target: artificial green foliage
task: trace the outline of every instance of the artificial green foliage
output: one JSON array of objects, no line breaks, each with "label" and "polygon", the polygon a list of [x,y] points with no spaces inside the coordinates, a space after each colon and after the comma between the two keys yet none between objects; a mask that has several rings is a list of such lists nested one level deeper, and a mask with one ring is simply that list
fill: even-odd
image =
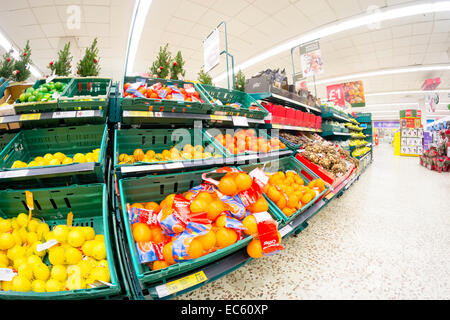
[{"label": "artificial green foliage", "polygon": [[10,79],[12,77],[12,73],[14,69],[15,60],[14,59],[11,55],[10,52],[6,52],[3,56],[3,57],[0,63],[0,77],[2,77],[6,79]]},{"label": "artificial green foliage", "polygon": [[48,67],[52,72],[52,74],[59,76],[68,76],[70,75],[72,58],[73,58],[70,53],[70,42],[69,42],[67,43],[66,43],[63,49],[59,51],[58,55],[58,59],[56,62],[52,61],[50,62]]},{"label": "artificial green foliage", "polygon": [[200,72],[198,74],[198,79],[197,79],[200,84],[212,85],[212,78],[208,73],[204,72],[203,66],[200,70]]},{"label": "artificial green foliage", "polygon": [[77,64],[77,74],[82,77],[97,76],[100,71],[98,51],[97,44],[97,38],[95,38],[91,46],[86,48],[85,55]]},{"label": "artificial green foliage", "polygon": [[171,70],[171,66],[172,62],[171,54],[168,49],[168,45],[167,43],[164,47],[160,47],[160,50],[157,56],[150,69],[150,71],[153,75],[154,77],[163,79],[168,77]]},{"label": "artificial green foliage", "polygon": [[245,92],[245,83],[246,81],[244,73],[243,74],[242,70],[239,70],[235,77],[235,89],[240,91]]},{"label": "artificial green foliage", "polygon": [[178,51],[174,59],[171,64],[171,72],[170,70],[171,75],[171,79],[179,80],[183,77],[185,76],[185,72],[184,68],[185,62],[182,56],[181,51]]},{"label": "artificial green foliage", "polygon": [[29,70],[29,65],[32,64],[31,57],[31,50],[29,45],[29,41],[27,41],[26,45],[22,52],[20,52],[20,54],[19,59],[15,61],[12,73],[12,80],[19,82],[21,82],[27,80],[31,74]]}]

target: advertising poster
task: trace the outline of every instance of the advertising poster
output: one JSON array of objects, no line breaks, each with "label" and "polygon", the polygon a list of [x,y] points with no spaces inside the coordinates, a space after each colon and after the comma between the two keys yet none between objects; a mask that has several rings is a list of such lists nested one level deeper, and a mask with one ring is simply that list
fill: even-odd
[{"label": "advertising poster", "polygon": [[318,40],[312,42],[300,45],[299,48],[300,52],[300,56],[302,71],[299,75],[300,78],[304,78],[306,77],[320,74],[324,72],[319,42]]},{"label": "advertising poster", "polygon": [[327,86],[327,92],[328,100],[333,102],[337,105],[344,106],[346,102],[350,104],[352,108],[355,107],[365,107],[365,102],[364,87],[362,81],[355,81],[339,84]]},{"label": "advertising poster", "polygon": [[204,72],[208,72],[212,69],[219,64],[220,56],[220,51],[219,32],[216,28],[210,35],[203,43],[204,55]]}]

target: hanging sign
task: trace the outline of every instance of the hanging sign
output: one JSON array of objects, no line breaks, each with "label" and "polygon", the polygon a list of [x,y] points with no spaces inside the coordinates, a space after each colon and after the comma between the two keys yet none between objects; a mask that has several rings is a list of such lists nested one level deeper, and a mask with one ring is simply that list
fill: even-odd
[{"label": "hanging sign", "polygon": [[344,106],[346,102],[350,104],[352,108],[355,107],[365,107],[365,102],[364,87],[362,81],[354,81],[335,85],[327,86],[327,92],[328,100],[332,101],[336,104],[340,106]]},{"label": "hanging sign", "polygon": [[327,96],[328,100],[334,103],[335,105],[343,107],[345,104],[344,96],[344,92],[342,86],[343,85],[338,84],[336,85],[327,86]]},{"label": "hanging sign", "polygon": [[208,72],[212,69],[219,64],[220,56],[220,49],[219,32],[217,28],[208,36],[208,38],[203,41],[204,59],[204,72]]},{"label": "hanging sign", "polygon": [[299,79],[307,77],[320,74],[324,72],[319,42],[320,41],[316,40],[311,42],[303,44],[299,46],[299,50],[302,70],[299,75]]}]

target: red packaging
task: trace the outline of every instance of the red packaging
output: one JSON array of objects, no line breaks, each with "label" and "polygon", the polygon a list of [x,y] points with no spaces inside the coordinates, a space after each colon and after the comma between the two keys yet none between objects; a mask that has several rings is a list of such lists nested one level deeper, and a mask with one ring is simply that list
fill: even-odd
[{"label": "red packaging", "polygon": [[279,235],[278,237],[277,223],[270,215],[268,212],[253,213],[257,223],[258,235],[262,247],[263,255],[267,256],[275,254],[277,251],[285,249],[281,245]]},{"label": "red packaging", "polygon": [[300,111],[301,110],[296,110],[296,126],[304,127],[304,112]]},{"label": "red packaging", "polygon": [[288,125],[295,126],[296,120],[296,110],[292,108],[287,108],[286,115],[286,124]]},{"label": "red packaging", "polygon": [[315,128],[317,129],[321,129],[322,118],[320,116],[316,116]]},{"label": "red packaging", "polygon": [[262,195],[263,191],[267,184],[269,179],[265,173],[260,168],[256,168],[249,173],[250,177],[252,177],[253,181],[251,187],[247,190],[238,193],[238,195],[245,207],[247,207],[255,203]]},{"label": "red packaging", "polygon": [[159,211],[157,212],[150,210],[139,208],[130,207],[129,204],[126,204],[126,209],[128,213],[130,222],[132,224],[139,222],[148,224],[150,226],[159,226],[158,215]]}]

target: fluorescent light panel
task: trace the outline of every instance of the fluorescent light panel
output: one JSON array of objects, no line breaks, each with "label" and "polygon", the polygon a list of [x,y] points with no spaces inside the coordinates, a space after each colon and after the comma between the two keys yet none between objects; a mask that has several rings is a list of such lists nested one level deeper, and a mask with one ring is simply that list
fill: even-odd
[{"label": "fluorescent light panel", "polygon": [[134,65],[137,52],[142,33],[145,23],[146,17],[149,11],[152,1],[153,0],[136,0],[134,12],[133,16],[133,20],[131,23],[129,37],[129,45],[127,57],[125,75],[129,75],[129,72],[133,72]]},{"label": "fluorescent light panel", "polygon": [[[437,12],[450,11],[450,1],[443,1],[439,2],[406,6],[402,6],[392,9],[388,9],[370,14],[365,14],[339,22],[330,24],[324,27],[315,30],[311,32],[272,48],[260,54],[255,56],[239,65],[234,68],[237,70],[243,70],[255,64],[301,44],[314,40],[322,38],[344,31],[371,24],[394,19],[429,13]],[[226,72],[213,79],[213,82],[217,83],[226,78],[227,74]]]}]

